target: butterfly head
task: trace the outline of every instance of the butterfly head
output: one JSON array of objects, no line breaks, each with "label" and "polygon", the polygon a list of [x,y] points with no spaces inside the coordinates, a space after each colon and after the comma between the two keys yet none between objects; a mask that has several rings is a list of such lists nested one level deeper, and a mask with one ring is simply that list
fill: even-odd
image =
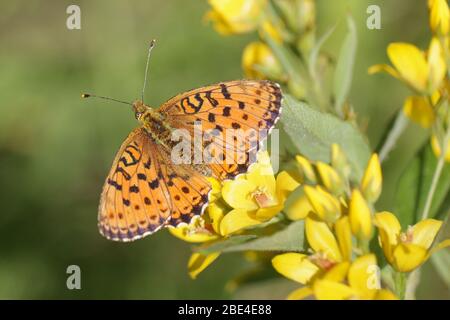
[{"label": "butterfly head", "polygon": [[150,108],[144,104],[141,100],[136,100],[132,105],[132,109],[135,114],[135,118],[140,121],[142,117],[145,113],[145,112],[149,110]]}]

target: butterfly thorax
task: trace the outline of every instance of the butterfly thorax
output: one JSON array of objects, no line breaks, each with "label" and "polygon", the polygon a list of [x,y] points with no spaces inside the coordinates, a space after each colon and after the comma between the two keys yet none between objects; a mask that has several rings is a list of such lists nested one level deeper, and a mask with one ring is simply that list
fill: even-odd
[{"label": "butterfly thorax", "polygon": [[[162,113],[144,104],[142,101],[139,100],[133,103],[133,109],[136,118],[146,130],[155,142],[164,146],[170,152],[178,142],[172,139],[172,134],[175,129],[171,127],[168,121],[167,121]],[[206,164],[200,163],[193,163],[193,169],[206,176],[211,176],[211,170]]]},{"label": "butterfly thorax", "polygon": [[156,143],[161,144],[167,148],[170,149],[175,145],[171,138],[172,133],[173,129],[165,119],[161,113],[146,105],[141,101],[139,100],[133,103],[133,109],[136,118],[142,125],[153,139]]}]

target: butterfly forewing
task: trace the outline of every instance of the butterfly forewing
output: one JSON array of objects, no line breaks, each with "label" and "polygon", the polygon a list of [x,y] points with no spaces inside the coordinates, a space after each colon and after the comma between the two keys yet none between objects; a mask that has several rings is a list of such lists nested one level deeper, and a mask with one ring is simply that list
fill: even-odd
[{"label": "butterfly forewing", "polygon": [[206,132],[210,130],[216,137],[210,140],[205,139],[203,147],[215,147],[220,155],[214,158],[210,166],[214,176],[220,180],[232,178],[239,174],[247,171],[249,166],[256,160],[256,152],[278,119],[281,111],[281,104],[282,94],[278,84],[268,81],[244,80],[237,80],[199,88],[174,97],[161,106],[160,111],[174,128],[186,128],[193,136],[194,124],[201,124],[202,130]]}]

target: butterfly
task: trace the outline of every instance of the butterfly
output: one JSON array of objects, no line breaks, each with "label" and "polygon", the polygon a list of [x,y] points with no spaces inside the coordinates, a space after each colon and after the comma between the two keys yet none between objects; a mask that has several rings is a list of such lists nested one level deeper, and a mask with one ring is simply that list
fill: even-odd
[{"label": "butterfly", "polygon": [[[280,116],[282,95],[279,85],[271,81],[245,80],[223,82],[195,89],[175,96],[163,104],[158,109],[154,109],[137,99],[132,105],[132,110],[141,125],[130,133],[119,149],[103,187],[98,212],[98,227],[101,234],[111,240],[125,242],[137,240],[168,226],[177,226],[182,223],[189,223],[195,217],[202,215],[209,201],[209,195],[212,188],[209,177],[220,180],[233,179],[240,174],[245,173],[255,160],[251,155],[258,150]],[[172,138],[174,131],[180,130],[188,137],[193,137],[195,125],[201,125],[202,130],[222,134],[229,129],[252,130],[265,133],[257,136],[257,141],[246,138],[235,144],[221,138],[203,141],[201,147],[215,146],[216,153],[222,153],[207,163],[173,163],[173,151],[175,144]],[[230,151],[235,156],[223,162],[223,153]],[[232,141],[238,140],[234,134]]]}]

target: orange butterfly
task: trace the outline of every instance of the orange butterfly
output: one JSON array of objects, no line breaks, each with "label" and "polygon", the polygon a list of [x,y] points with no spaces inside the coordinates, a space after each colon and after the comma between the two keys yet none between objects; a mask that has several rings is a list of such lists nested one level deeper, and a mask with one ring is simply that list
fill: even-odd
[{"label": "orange butterfly", "polygon": [[[231,179],[246,171],[255,159],[251,155],[257,151],[267,134],[273,127],[280,115],[282,94],[279,85],[270,81],[236,80],[198,88],[173,97],[156,110],[145,104],[141,99],[132,103],[132,109],[141,126],[132,131],[122,144],[115,158],[103,188],[100,201],[98,217],[98,226],[101,234],[111,240],[127,242],[142,238],[166,226],[176,226],[181,223],[189,223],[194,216],[202,215],[208,203],[211,184],[206,177],[211,176],[220,180]],[[239,146],[221,138],[201,142],[202,149],[215,146],[215,155],[209,163],[174,163],[172,151],[176,145],[171,136],[175,130],[181,130],[191,139],[194,135],[194,124],[199,124],[205,130],[222,133],[228,129],[257,130],[265,133],[258,136],[256,141],[245,138]],[[223,162],[223,154],[230,150],[236,155]],[[235,133],[231,142],[238,140]],[[153,41],[149,51],[149,56],[154,43]],[[82,97],[88,97],[93,95],[85,94]],[[146,75],[148,67],[147,59]]]}]

